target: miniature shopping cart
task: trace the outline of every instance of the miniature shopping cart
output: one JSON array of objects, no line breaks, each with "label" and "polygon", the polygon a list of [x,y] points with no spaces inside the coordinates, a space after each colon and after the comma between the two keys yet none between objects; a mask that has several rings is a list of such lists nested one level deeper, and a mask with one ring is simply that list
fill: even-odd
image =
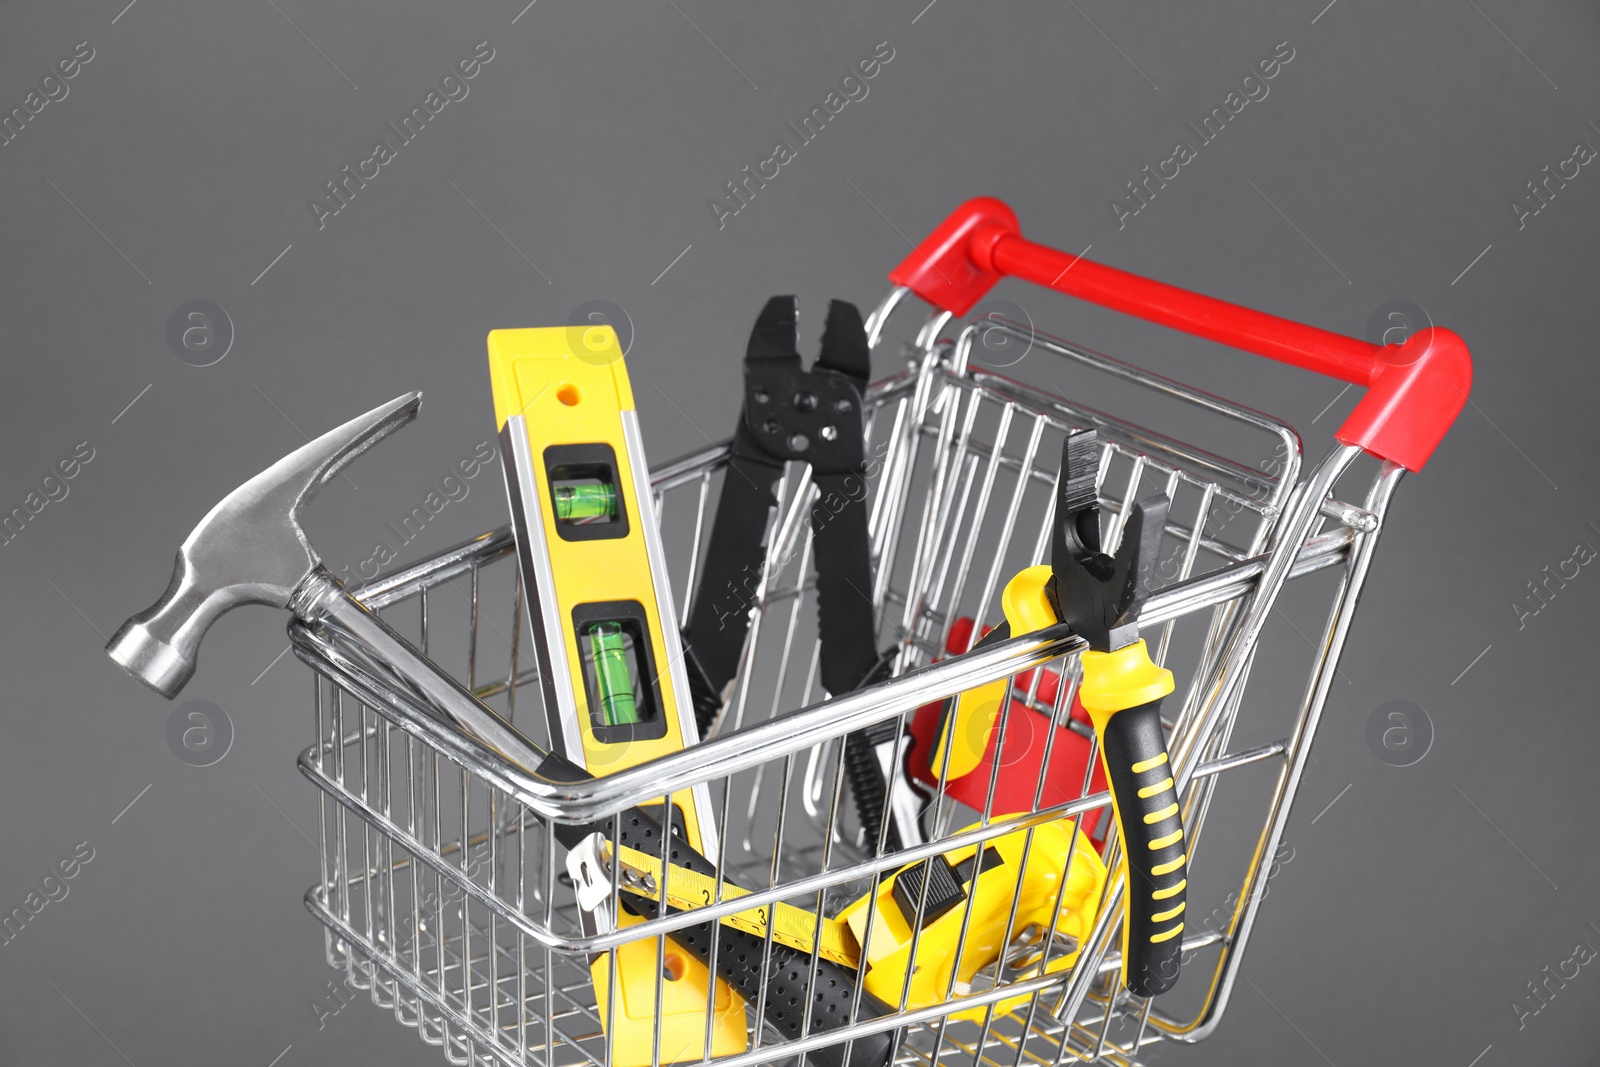
[{"label": "miniature shopping cart", "polygon": [[[998,621],[997,595],[1009,576],[1046,558],[1056,464],[1065,434],[1097,430],[1100,496],[1113,546],[1134,500],[1154,490],[1170,497],[1156,584],[1138,620],[1155,656],[1177,675],[1166,735],[1188,835],[1191,888],[1183,983],[1163,998],[1134,998],[1117,982],[1121,887],[1104,878],[1074,932],[1006,930],[1005,941],[1030,948],[1027,967],[1006,954],[935,1002],[793,1041],[752,1022],[745,1051],[715,1061],[734,1065],[781,1062],[870,1031],[898,1031],[897,1063],[1134,1063],[1153,1041],[1196,1042],[1213,1032],[1227,1008],[1304,773],[1391,498],[1404,470],[1418,470],[1465,401],[1471,362],[1456,335],[1434,328],[1383,349],[1153,282],[1026,242],[1005,205],[982,199],[962,206],[890,276],[896,286],[867,323],[871,341],[883,351],[894,313],[912,293],[933,305],[898,372],[874,384],[868,396],[872,542],[880,641],[896,650],[891,680],[826,701],[819,690],[809,514],[815,491],[802,467],[785,480],[766,540],[768,558],[738,679],[708,741],[613,776],[558,788],[438,720],[408,692],[385,684],[306,627],[292,627],[296,653],[316,670],[315,738],[299,767],[321,790],[322,870],[305,903],[326,927],[327,961],[455,1063],[606,1066],[614,1060],[588,961],[636,943],[688,925],[682,913],[598,932],[580,922],[573,881],[548,832],[552,823],[597,824],[695,785],[707,786],[719,818],[713,862],[751,895],[710,902],[699,922],[781,902],[828,917],[912,864],[1070,819],[1111,867],[1118,847],[1111,819],[1091,820],[1110,801],[1085,772],[1079,788],[997,808],[1002,761],[994,760],[984,789],[958,802],[943,783],[926,784],[925,843],[889,853],[844,800],[844,737],[885,722],[911,733],[924,710],[973,687],[1011,676],[993,750],[1030,715],[1092,750],[1093,736],[1072,724],[1080,640],[1061,625],[966,652],[963,638]],[[1369,388],[1324,458],[1303,469],[1299,437],[1291,425],[994,314],[959,324],[995,281],[1008,275]],[[511,531],[502,528],[364,587],[359,598],[535,741],[545,733]],[[656,509],[682,610],[694,588],[727,451],[718,445],[652,471]],[[1098,381],[1140,408],[1167,405],[1186,428],[1213,427],[1235,454],[1189,444],[1088,403]],[[1000,343],[1027,357],[1002,375],[989,358]],[[1290,697],[1256,699],[1257,684],[1295,689]],[[669,963],[655,979],[657,1004],[674,975]]]}]

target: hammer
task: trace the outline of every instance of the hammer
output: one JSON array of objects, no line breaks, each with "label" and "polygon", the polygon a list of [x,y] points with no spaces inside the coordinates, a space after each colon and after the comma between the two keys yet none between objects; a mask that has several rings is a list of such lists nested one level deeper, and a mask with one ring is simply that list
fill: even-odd
[{"label": "hammer", "polygon": [[[203,518],[180,547],[169,587],[155,605],[127,620],[106,646],[112,660],[168,700],[179,693],[195,672],[199,647],[209,627],[225,612],[244,603],[287,608],[303,625],[332,639],[365,672],[403,692],[432,717],[459,728],[513,762],[552,782],[589,781],[593,776],[559,754],[542,750],[357,600],[322,563],[300,524],[305,505],[355,458],[416,417],[422,394],[412,391],[306,443],[230,493]],[[768,1020],[791,1040],[839,1027],[850,1021],[857,975],[849,969],[778,944],[770,945],[770,980],[763,982],[764,939],[719,923],[674,930],[669,936],[705,963],[716,941],[717,974],[753,1004],[759,1002],[765,984]],[[896,1035],[881,1031],[809,1051],[810,1062],[826,1067],[882,1067],[891,1061]],[[663,854],[662,825],[651,812],[632,807],[617,820],[617,843],[654,855]],[[611,818],[590,824],[553,826],[555,837],[570,851],[595,832],[612,837]],[[715,877],[716,866],[681,840],[670,842],[670,863]],[[646,897],[622,894],[629,907],[648,918],[675,910]],[[862,990],[857,1022],[893,1013],[891,1009]],[[806,973],[815,966],[810,1018],[784,1007],[807,995]]]},{"label": "hammer", "polygon": [[303,508],[352,461],[413,419],[420,408],[421,392],[410,392],[324,434],[281,459],[227,495],[197,525],[179,548],[171,581],[158,603],[128,619],[106,645],[109,656],[137,679],[170,700],[180,692],[195,672],[199,648],[209,627],[225,612],[243,604],[262,604],[289,609],[302,623],[341,636],[366,666],[379,668],[385,681],[398,681],[438,717],[449,720],[523,767],[536,767],[545,755],[510,724],[470,694],[352,596],[321,561],[302,528]]}]

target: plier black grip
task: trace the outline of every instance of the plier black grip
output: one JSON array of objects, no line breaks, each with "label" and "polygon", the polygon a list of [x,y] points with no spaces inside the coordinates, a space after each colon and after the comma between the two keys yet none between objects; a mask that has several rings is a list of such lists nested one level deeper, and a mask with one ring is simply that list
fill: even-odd
[{"label": "plier black grip", "polygon": [[[769,299],[751,332],[744,361],[744,398],[700,579],[684,633],[691,687],[702,735],[711,727],[726,698],[725,690],[737,672],[766,558],[766,537],[772,511],[778,505],[775,489],[788,461],[808,463],[819,493],[810,513],[817,573],[820,682],[832,696],[850,692],[882,674],[885,664],[878,651],[868,524],[864,404],[870,370],[870,350],[861,314],[854,304],[834,299],[829,305],[819,357],[808,371],[798,351],[796,298],[780,296]],[[886,804],[894,803],[903,741],[892,728],[863,732],[846,739],[846,765],[863,829],[875,840]],[[889,823],[885,843],[890,850],[900,848],[914,820],[898,818]]]}]

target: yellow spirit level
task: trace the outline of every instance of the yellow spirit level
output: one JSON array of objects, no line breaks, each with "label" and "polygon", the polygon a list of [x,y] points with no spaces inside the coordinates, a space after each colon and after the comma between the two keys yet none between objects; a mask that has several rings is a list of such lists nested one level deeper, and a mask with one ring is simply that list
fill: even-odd
[{"label": "yellow spirit level", "polygon": [[[539,674],[554,748],[593,775],[614,773],[699,741],[648,483],[648,468],[621,346],[610,326],[493,330],[487,342],[497,422]],[[651,1063],[655,1036],[656,939],[619,948],[619,1003],[613,1006],[611,1039],[616,1067]],[[703,1057],[707,971],[692,966],[673,978],[661,1010],[661,1055],[665,1060]],[[707,788],[702,783],[672,796],[672,820],[701,855],[718,856],[716,825]],[[719,987],[711,1055],[724,1055],[746,1049],[744,1001]],[[596,991],[609,990],[608,959],[602,955],[590,965]]]}]

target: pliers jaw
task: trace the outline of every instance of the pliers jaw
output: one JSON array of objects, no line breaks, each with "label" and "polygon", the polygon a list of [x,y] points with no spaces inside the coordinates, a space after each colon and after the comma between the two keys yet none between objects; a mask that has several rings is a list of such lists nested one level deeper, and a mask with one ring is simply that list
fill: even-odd
[{"label": "pliers jaw", "polygon": [[1111,652],[1139,641],[1137,618],[1153,580],[1170,503],[1165,494],[1150,495],[1134,504],[1124,526],[1121,541],[1114,556],[1102,552],[1098,492],[1099,447],[1097,431],[1089,430],[1069,434],[1063,445],[1061,473],[1057,480],[1056,512],[1051,541],[1053,575],[1049,590],[1057,616],[1096,651]]},{"label": "pliers jaw", "polygon": [[808,462],[818,474],[850,472],[863,465],[862,403],[870,370],[870,353],[860,312],[852,303],[836,300],[830,301],[820,354],[812,370],[804,371],[797,340],[797,302],[794,296],[778,296],[768,300],[751,333],[744,362],[745,392],[744,419],[749,443],[770,459]]}]

